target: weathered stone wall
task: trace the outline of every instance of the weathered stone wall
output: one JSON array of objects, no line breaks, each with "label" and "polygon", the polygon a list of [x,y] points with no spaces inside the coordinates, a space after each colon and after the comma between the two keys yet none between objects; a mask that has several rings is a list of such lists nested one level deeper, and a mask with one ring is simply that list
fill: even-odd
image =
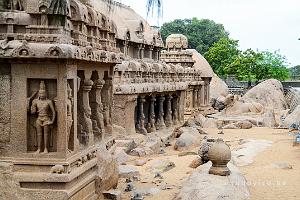
[{"label": "weathered stone wall", "polygon": [[10,141],[10,137],[11,131],[10,127],[11,125],[11,81],[10,66],[8,66],[2,63],[0,63],[0,114],[0,143],[6,143]]},{"label": "weathered stone wall", "polygon": [[137,95],[133,94],[134,95],[114,95],[114,105],[113,109],[114,111],[112,116],[112,120],[114,124],[122,127],[126,129],[127,134],[132,134],[136,132],[135,129],[135,112]]}]

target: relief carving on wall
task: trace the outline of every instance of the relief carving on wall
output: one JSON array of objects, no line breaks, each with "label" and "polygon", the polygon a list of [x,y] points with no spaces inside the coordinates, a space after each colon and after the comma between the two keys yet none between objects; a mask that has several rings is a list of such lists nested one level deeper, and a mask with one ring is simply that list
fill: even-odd
[{"label": "relief carving on wall", "polygon": [[31,114],[33,115],[37,115],[36,121],[35,124],[37,136],[37,145],[38,149],[37,149],[36,153],[40,153],[42,149],[42,147],[44,148],[43,153],[48,153],[49,139],[51,128],[54,122],[56,114],[53,102],[49,99],[47,97],[46,91],[46,87],[44,81],[40,81],[40,88],[38,94],[38,98],[33,100],[32,102],[31,109]]}]

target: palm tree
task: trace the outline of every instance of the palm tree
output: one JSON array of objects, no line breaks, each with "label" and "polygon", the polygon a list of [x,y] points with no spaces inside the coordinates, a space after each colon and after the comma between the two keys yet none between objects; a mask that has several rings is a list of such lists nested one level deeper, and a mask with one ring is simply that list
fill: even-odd
[{"label": "palm tree", "polygon": [[153,12],[156,6],[157,10],[157,13],[159,18],[162,14],[162,4],[163,0],[147,0],[146,9],[147,7],[147,14],[151,13],[149,12],[151,11],[153,15]]}]

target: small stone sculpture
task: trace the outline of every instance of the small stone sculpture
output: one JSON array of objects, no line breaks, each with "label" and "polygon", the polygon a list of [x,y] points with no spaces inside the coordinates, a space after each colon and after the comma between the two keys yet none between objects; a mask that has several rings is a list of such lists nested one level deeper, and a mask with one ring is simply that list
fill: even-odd
[{"label": "small stone sculpture", "polygon": [[230,175],[230,171],[228,167],[227,168],[227,164],[231,159],[231,153],[230,149],[228,145],[224,143],[223,139],[221,139],[219,138],[211,147],[208,152],[208,157],[211,162],[212,162],[212,166],[209,171],[209,174],[219,175],[222,176],[226,176]]}]

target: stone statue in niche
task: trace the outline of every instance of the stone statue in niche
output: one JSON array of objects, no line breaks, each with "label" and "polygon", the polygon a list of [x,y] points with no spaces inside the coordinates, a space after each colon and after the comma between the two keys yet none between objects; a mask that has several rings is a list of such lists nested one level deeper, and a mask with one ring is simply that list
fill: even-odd
[{"label": "stone statue in niche", "polygon": [[44,149],[43,153],[48,153],[49,138],[51,129],[52,124],[53,125],[56,115],[56,114],[53,102],[47,98],[46,86],[45,85],[44,81],[40,81],[40,88],[38,94],[38,98],[33,100],[31,107],[31,114],[37,115],[37,118],[35,124],[37,135],[37,145],[38,149],[37,149],[36,153],[40,153],[42,148],[42,142],[43,144]]},{"label": "stone statue in niche", "polygon": [[[70,138],[71,130],[73,123],[73,103],[72,90],[69,84],[67,84],[67,93],[68,97],[66,103],[67,101],[67,143],[69,143]],[[70,151],[72,151],[69,148],[67,149]]]}]

